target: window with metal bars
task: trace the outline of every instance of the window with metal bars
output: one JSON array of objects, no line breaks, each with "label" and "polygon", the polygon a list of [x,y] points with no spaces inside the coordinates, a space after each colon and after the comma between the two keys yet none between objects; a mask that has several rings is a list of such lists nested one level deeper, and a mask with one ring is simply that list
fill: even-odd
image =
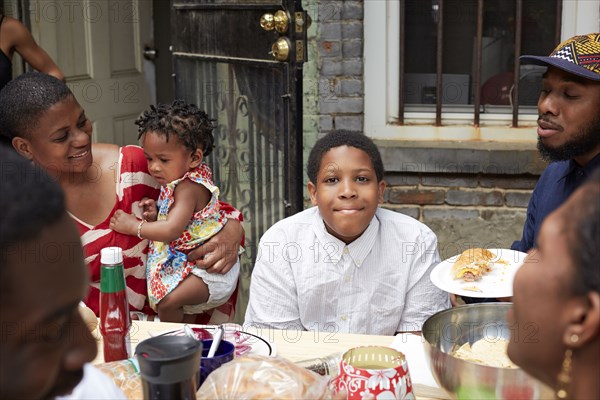
[{"label": "window with metal bars", "polygon": [[400,0],[399,48],[399,91],[397,124],[404,125],[406,113],[435,112],[435,126],[442,126],[442,113],[471,114],[473,125],[480,126],[480,114],[512,114],[512,127],[518,127],[518,114],[537,114],[536,105],[544,67],[520,64],[518,55],[527,54],[548,55],[560,41],[562,0]]}]

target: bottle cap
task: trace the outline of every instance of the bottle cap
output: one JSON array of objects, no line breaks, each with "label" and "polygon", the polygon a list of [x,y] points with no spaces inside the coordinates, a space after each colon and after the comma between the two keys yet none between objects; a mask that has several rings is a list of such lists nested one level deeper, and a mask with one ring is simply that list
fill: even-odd
[{"label": "bottle cap", "polygon": [[123,262],[122,251],[121,247],[108,247],[101,249],[101,264],[109,265],[120,264]]}]

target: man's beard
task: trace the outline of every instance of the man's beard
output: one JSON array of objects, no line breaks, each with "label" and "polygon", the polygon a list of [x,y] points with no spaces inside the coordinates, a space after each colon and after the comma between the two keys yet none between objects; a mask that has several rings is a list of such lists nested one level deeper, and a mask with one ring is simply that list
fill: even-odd
[{"label": "man's beard", "polygon": [[600,147],[600,116],[594,120],[578,134],[559,147],[552,148],[544,144],[542,138],[538,136],[537,147],[543,159],[550,162],[555,161],[569,160],[587,153],[595,149]]}]

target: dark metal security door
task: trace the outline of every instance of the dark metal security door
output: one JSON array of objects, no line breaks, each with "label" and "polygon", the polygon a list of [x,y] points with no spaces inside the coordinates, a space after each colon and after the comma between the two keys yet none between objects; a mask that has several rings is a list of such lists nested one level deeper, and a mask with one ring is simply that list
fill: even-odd
[{"label": "dark metal security door", "polygon": [[[260,236],[275,222],[302,209],[303,188],[302,169],[302,65],[306,58],[306,28],[307,14],[301,10],[300,0],[255,0],[251,1],[219,0],[173,0],[172,5],[172,49],[175,77],[175,97],[195,103],[216,120],[216,151],[210,158],[215,180],[221,190],[221,198],[230,203],[243,212],[245,220],[247,252],[242,258],[242,274],[237,309],[242,312],[246,305],[248,283]],[[244,317],[238,313],[238,321]]]}]

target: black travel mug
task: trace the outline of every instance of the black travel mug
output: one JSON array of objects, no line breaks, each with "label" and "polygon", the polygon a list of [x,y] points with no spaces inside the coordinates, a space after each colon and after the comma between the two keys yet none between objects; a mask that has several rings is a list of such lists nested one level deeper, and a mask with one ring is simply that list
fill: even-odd
[{"label": "black travel mug", "polygon": [[137,346],[135,351],[139,363],[144,399],[151,400],[168,400],[175,399],[190,400],[197,399],[195,395],[202,350],[202,343],[186,336],[158,336],[143,341]]}]

